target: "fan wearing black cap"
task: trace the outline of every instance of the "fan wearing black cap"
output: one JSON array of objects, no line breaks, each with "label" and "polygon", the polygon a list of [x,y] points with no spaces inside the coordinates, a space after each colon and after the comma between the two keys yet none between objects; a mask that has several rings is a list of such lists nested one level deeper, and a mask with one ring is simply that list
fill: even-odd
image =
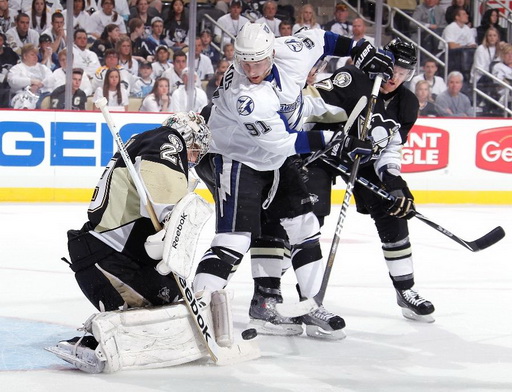
[{"label": "fan wearing black cap", "polygon": [[38,62],[46,66],[52,71],[61,66],[59,62],[57,53],[54,52],[52,48],[52,41],[50,36],[46,34],[42,34],[39,39]]}]

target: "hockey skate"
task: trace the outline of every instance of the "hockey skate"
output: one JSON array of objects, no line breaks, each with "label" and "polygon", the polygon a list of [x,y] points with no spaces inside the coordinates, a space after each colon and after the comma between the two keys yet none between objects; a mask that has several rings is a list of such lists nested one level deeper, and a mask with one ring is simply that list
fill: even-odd
[{"label": "hockey skate", "polygon": [[416,291],[412,289],[402,290],[395,289],[397,294],[397,303],[402,309],[402,313],[405,318],[422,322],[431,323],[435,321],[432,315],[435,309],[432,303],[421,297]]},{"label": "hockey skate", "polygon": [[339,340],[343,339],[347,336],[343,330],[345,323],[343,318],[326,310],[323,305],[314,311],[301,317],[303,322],[306,326],[306,334],[311,337],[330,340]]},{"label": "hockey skate", "polygon": [[279,289],[272,289],[256,286],[249,310],[250,321],[248,325],[249,328],[255,328],[259,334],[286,336],[300,335],[303,331],[300,318],[289,318],[281,316],[276,309],[276,304],[284,302]]},{"label": "hockey skate", "polygon": [[60,358],[72,364],[79,369],[88,373],[101,373],[104,369],[105,365],[105,361],[98,358],[95,351],[98,343],[93,336],[85,336],[81,337],[76,337],[69,340],[60,341],[56,346],[44,348],[48,351],[54,354]]}]

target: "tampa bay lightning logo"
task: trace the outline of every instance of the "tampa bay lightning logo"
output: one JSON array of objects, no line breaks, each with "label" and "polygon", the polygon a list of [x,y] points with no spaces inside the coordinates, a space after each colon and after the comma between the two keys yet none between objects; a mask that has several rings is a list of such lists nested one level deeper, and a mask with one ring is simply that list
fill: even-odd
[{"label": "tampa bay lightning logo", "polygon": [[300,52],[303,48],[303,42],[300,40],[296,38],[290,38],[285,41],[285,43],[292,51],[296,52]]},{"label": "tampa bay lightning logo", "polygon": [[242,96],[238,98],[237,103],[237,110],[240,115],[245,116],[249,115],[250,114],[254,111],[254,107],[255,105],[253,99],[247,96]]}]

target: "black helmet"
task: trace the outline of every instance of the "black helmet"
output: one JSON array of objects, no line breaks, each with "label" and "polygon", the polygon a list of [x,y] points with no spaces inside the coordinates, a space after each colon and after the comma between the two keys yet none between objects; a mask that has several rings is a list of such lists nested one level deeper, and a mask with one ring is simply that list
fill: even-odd
[{"label": "black helmet", "polygon": [[407,69],[414,69],[416,65],[417,61],[416,53],[417,49],[413,43],[401,41],[399,38],[395,38],[387,44],[384,48],[386,50],[392,52],[395,58],[395,65]]}]

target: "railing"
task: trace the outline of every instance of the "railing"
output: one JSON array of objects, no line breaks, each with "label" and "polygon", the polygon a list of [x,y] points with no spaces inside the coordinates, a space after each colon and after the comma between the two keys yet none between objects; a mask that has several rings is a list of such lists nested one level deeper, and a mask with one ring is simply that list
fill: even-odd
[{"label": "railing", "polygon": [[[477,96],[482,98],[486,101],[491,103],[499,109],[503,110],[504,117],[512,117],[512,111],[509,107],[508,103],[512,92],[512,86],[505,82],[499,79],[487,71],[479,67],[476,67],[475,70],[476,71],[473,80],[473,114],[476,118],[477,113],[476,113],[478,104],[477,100]],[[504,94],[504,99],[503,103],[496,100],[477,87],[477,82],[480,77],[484,75],[488,77],[496,84],[501,86],[507,90],[506,94]]]},{"label": "railing", "polygon": [[[224,41],[224,37],[227,36],[233,41],[235,40],[235,36],[234,36],[230,33],[227,31],[213,19],[210,15],[206,14],[204,14],[202,19],[201,22],[201,29],[204,30],[205,24],[205,19],[211,23],[214,27],[218,27],[221,31],[220,42],[220,47],[215,47],[223,54]],[[212,34],[213,35],[215,29],[213,29]],[[213,41],[212,39],[212,43],[214,43]]]}]

